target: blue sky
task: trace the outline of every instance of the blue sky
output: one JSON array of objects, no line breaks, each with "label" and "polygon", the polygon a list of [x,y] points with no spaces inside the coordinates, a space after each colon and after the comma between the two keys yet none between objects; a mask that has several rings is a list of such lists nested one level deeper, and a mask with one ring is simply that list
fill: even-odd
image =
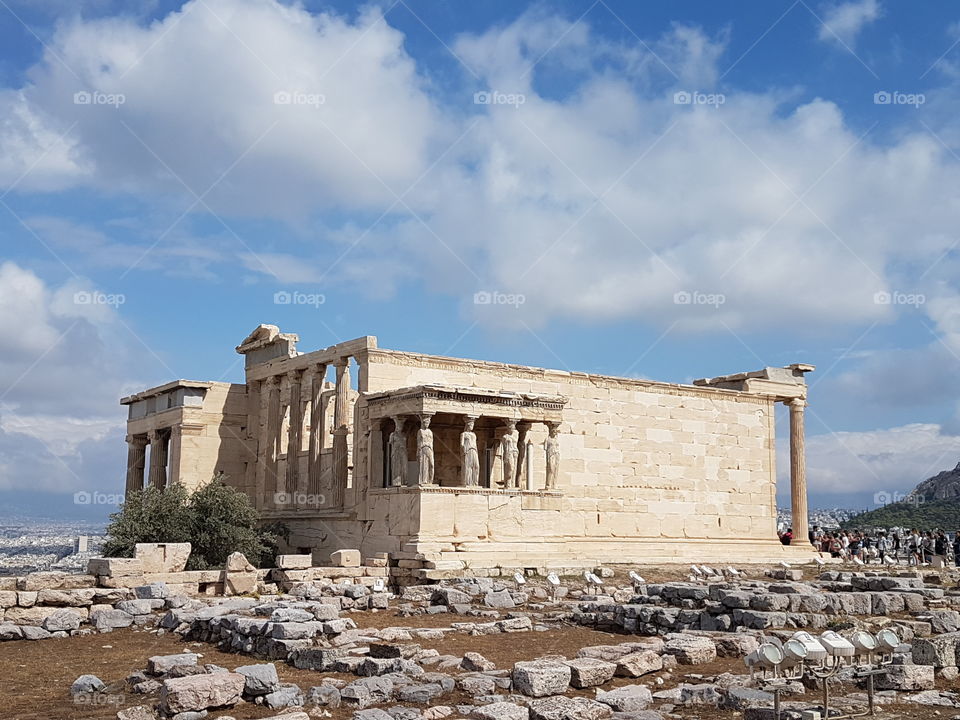
[{"label": "blue sky", "polygon": [[[369,4],[235,0],[130,3],[2,0],[0,9],[0,494],[23,512],[105,514],[111,507],[75,507],[74,491],[119,492],[125,455],[120,395],[175,378],[241,380],[242,367],[233,347],[259,322],[301,334],[301,350],[373,333],[387,347],[678,382],[791,362],[814,363],[807,436],[812,506],[872,506],[876,492],[899,492],[960,460],[960,323],[958,265],[960,15],[954,3],[832,2],[455,2],[407,0]],[[305,303],[276,303],[276,293],[292,294]]]}]

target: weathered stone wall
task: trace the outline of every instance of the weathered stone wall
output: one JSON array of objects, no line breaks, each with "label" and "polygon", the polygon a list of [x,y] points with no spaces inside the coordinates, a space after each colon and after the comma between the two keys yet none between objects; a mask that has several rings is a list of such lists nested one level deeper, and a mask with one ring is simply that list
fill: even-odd
[{"label": "weathered stone wall", "polygon": [[[394,515],[410,505],[401,492],[368,492],[366,456],[355,455],[353,512],[372,523],[362,550],[403,550],[404,541],[428,552],[535,551],[540,554],[608,558],[631,540],[664,541],[647,547],[646,556],[666,551],[668,558],[696,552],[687,541],[709,541],[725,555],[733,544],[764,548],[767,557],[775,554],[775,502],[773,406],[768,396],[492,363],[425,356],[384,350],[369,351],[368,384],[370,392],[433,383],[569,397],[560,431],[562,462],[557,495],[443,489],[439,492],[414,490],[420,497],[419,523],[406,537],[390,542],[380,536],[388,526],[398,527]],[[535,487],[543,487],[545,427],[535,424],[527,437],[533,444]]]}]

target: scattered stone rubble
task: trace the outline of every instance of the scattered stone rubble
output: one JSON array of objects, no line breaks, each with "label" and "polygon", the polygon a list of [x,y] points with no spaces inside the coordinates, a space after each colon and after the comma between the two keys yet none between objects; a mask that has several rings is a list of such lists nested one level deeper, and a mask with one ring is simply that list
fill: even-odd
[{"label": "scattered stone rubble", "polygon": [[[904,642],[886,673],[876,678],[877,702],[906,702],[941,707],[960,707],[956,693],[936,689],[936,677],[954,682],[960,674],[960,592],[946,589],[940,575],[825,572],[810,582],[785,569],[768,580],[726,580],[664,583],[619,587],[611,580],[601,595],[572,581],[558,587],[482,577],[406,586],[395,596],[365,575],[344,575],[339,583],[327,574],[281,587],[258,579],[259,595],[215,598],[178,594],[162,581],[130,588],[88,587],[83,576],[27,576],[17,581],[17,589],[0,591],[5,607],[0,639],[21,640],[156,624],[156,632],[174,632],[193,644],[208,643],[239,655],[234,669],[200,664],[201,652],[151,658],[127,679],[129,692],[145,695],[142,704],[117,713],[121,720],[174,717],[183,720],[212,709],[253,702],[270,710],[346,708],[359,720],[436,720],[450,718],[549,720],[581,719],[656,720],[687,707],[712,706],[744,713],[744,720],[769,720],[772,696],[746,674],[696,674],[720,658],[740,658],[757,647],[765,635],[786,639],[797,629],[892,627]],[[420,644],[452,633],[476,635],[544,631],[571,623],[619,632],[624,642],[581,648],[574,657],[552,655],[500,668],[476,652],[447,656]],[[358,628],[354,612],[393,609],[401,618],[424,614],[457,614],[446,627]],[[818,702],[815,689],[794,681],[783,697],[786,718]],[[317,672],[317,683],[307,688],[281,682],[276,662]],[[75,695],[110,692],[95,676],[82,676],[69,691]],[[836,704],[865,701],[850,672],[842,671],[839,679],[849,685]],[[227,564],[230,572],[251,573],[239,558]],[[662,688],[664,678],[683,679],[676,687]],[[358,563],[357,557],[343,552],[337,562]],[[283,720],[296,720],[298,713],[287,713]]]}]

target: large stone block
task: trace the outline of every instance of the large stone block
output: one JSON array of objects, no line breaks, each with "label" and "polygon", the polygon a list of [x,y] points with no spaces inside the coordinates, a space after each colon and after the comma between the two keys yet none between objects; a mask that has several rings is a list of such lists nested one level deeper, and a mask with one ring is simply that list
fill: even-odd
[{"label": "large stone block", "polygon": [[135,558],[91,558],[88,562],[88,573],[93,575],[112,578],[133,577],[142,577],[144,570],[142,560]]},{"label": "large stone block", "polygon": [[649,673],[658,671],[663,668],[663,661],[660,655],[655,652],[648,650],[643,650],[620,657],[616,662],[615,671],[617,676],[624,677],[631,677],[636,678]]},{"label": "large stone block", "polygon": [[137,543],[135,547],[135,559],[140,560],[144,573],[175,573],[184,571],[191,551],[191,543]]},{"label": "large stone block", "polygon": [[514,665],[512,676],[514,687],[517,691],[532,697],[541,697],[565,693],[569,686],[572,674],[570,667],[562,662],[558,661],[541,659],[532,661],[519,662]]},{"label": "large stone block", "polygon": [[342,549],[331,553],[330,558],[331,565],[335,567],[360,567],[361,557],[359,550],[353,549]]},{"label": "large stone block", "polygon": [[610,706],[584,697],[577,697],[555,696],[530,701],[530,720],[600,720],[611,717],[613,711]]},{"label": "large stone block", "polygon": [[642,711],[653,702],[651,691],[643,685],[627,685],[611,691],[598,693],[596,700],[609,706],[614,710],[620,713],[630,713]]},{"label": "large stone block", "polygon": [[618,667],[616,664],[593,658],[577,658],[565,662],[571,669],[571,679],[570,684],[574,687],[580,689],[602,685],[613,678],[614,674]]},{"label": "large stone block", "polygon": [[904,691],[911,690],[929,690],[934,688],[935,680],[934,669],[933,665],[894,665],[889,667],[887,673],[877,676],[875,681],[877,690],[899,690]]},{"label": "large stone block", "polygon": [[246,680],[242,674],[225,672],[168,679],[164,681],[160,696],[160,703],[163,711],[172,715],[184,712],[198,712],[211,708],[233,705],[240,701]]},{"label": "large stone block", "polygon": [[913,662],[919,665],[929,665],[940,668],[954,666],[958,664],[957,650],[960,645],[960,631],[926,638],[914,638],[911,646]]},{"label": "large stone block", "polygon": [[278,555],[276,558],[276,564],[277,568],[288,570],[293,570],[308,569],[312,567],[312,555],[308,554],[299,554],[297,555]]}]

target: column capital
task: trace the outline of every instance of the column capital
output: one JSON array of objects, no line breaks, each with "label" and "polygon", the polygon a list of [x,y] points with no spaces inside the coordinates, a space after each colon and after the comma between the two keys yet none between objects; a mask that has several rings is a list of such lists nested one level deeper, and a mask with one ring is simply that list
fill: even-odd
[{"label": "column capital", "polygon": [[797,409],[802,411],[808,404],[804,398],[794,398],[784,402],[792,409]]},{"label": "column capital", "polygon": [[320,376],[321,378],[325,378],[328,366],[328,363],[315,363],[312,367],[312,373],[316,376]]},{"label": "column capital", "polygon": [[269,388],[273,388],[279,385],[279,376],[275,375],[271,375],[261,381],[265,385]]},{"label": "column capital", "polygon": [[286,373],[287,377],[292,381],[298,382],[301,380],[306,368],[299,368],[290,370]]},{"label": "column capital", "polygon": [[146,445],[149,441],[147,434],[128,434],[125,439],[128,444],[139,445]]},{"label": "column capital", "polygon": [[347,355],[346,356],[342,356],[336,359],[333,364],[337,368],[348,366],[351,358],[351,356]]}]

